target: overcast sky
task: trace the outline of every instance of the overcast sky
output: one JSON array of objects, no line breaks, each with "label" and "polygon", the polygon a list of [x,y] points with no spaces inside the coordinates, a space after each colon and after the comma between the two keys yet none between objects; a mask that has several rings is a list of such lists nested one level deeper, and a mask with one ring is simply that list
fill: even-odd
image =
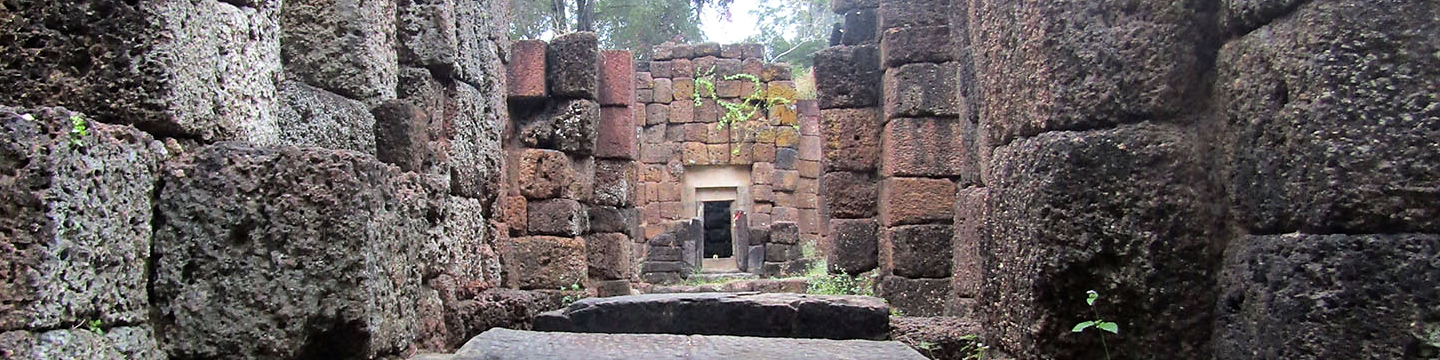
[{"label": "overcast sky", "polygon": [[707,8],[702,17],[702,30],[710,41],[725,44],[737,43],[759,32],[755,29],[756,18],[749,11],[754,10],[760,0],[735,0],[730,6],[730,20],[726,21],[721,14],[716,12],[714,7]]}]

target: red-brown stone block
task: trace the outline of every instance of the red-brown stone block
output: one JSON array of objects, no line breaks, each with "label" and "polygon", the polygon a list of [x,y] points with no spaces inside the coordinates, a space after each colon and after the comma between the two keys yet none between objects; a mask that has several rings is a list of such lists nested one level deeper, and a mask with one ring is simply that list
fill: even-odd
[{"label": "red-brown stone block", "polygon": [[525,149],[519,154],[517,182],[519,186],[521,194],[530,199],[546,199],[560,197],[568,184],[574,181],[574,176],[569,158],[562,152],[553,150]]},{"label": "red-brown stone block", "polygon": [[952,264],[951,243],[953,236],[952,225],[907,225],[883,229],[879,250],[879,260],[881,269],[886,273],[909,278],[948,278]]},{"label": "red-brown stone block", "polygon": [[633,160],[639,158],[639,138],[637,134],[637,128],[633,123],[632,107],[602,107],[601,112],[601,120],[599,126],[596,143],[595,156],[601,158],[607,158]]},{"label": "red-brown stone block", "polygon": [[529,234],[563,236],[577,236],[585,232],[588,228],[588,216],[583,206],[578,201],[567,199],[551,199],[540,201],[530,201],[527,205],[527,229]]},{"label": "red-brown stone block", "polygon": [[645,104],[645,124],[648,125],[664,124],[669,122],[669,118],[670,108],[668,104],[657,103]]},{"label": "red-brown stone block", "polygon": [[682,151],[682,161],[688,165],[705,165],[711,163],[707,145],[701,142],[687,141],[681,145]]},{"label": "red-brown stone block", "polygon": [[672,80],[689,79],[693,81],[695,74],[695,69],[691,59],[678,58],[671,61]]},{"label": "red-brown stone block", "polygon": [[773,184],[773,180],[775,169],[774,164],[769,162],[757,162],[752,165],[751,181],[756,184]]},{"label": "red-brown stone block", "polygon": [[530,236],[512,238],[509,266],[513,266],[517,286],[522,289],[556,289],[578,283],[584,280],[587,274],[587,268],[585,242],[579,238],[546,236]]},{"label": "red-brown stone block", "polygon": [[747,165],[753,163],[753,153],[754,143],[732,143],[728,145],[731,147],[730,164],[735,165]]},{"label": "red-brown stone block", "polygon": [[673,83],[671,79],[665,78],[658,78],[654,80],[654,88],[652,98],[652,102],[664,104],[673,101],[674,95]]},{"label": "red-brown stone block", "polygon": [[827,109],[821,111],[822,154],[828,171],[870,171],[875,169],[881,152],[880,146],[881,142],[882,123],[879,112],[872,107],[862,109]]},{"label": "red-brown stone block", "polygon": [[886,124],[882,133],[883,150],[881,152],[881,174],[887,176],[951,177],[979,173],[974,163],[969,163],[967,153],[972,150],[964,145],[965,133],[974,129],[967,129],[967,122],[951,119],[925,118],[902,118],[891,120]]},{"label": "red-brown stone block", "polygon": [[631,239],[623,233],[601,233],[583,236],[585,246],[589,277],[605,280],[616,280],[628,278],[633,267],[631,263]]},{"label": "red-brown stone block", "polygon": [[897,67],[904,64],[926,62],[944,62],[952,60],[952,52],[949,26],[926,26],[924,27],[912,27],[885,29],[881,44],[881,56],[886,67]]},{"label": "red-brown stone block", "polygon": [[933,116],[942,117],[959,116],[959,92],[956,88],[958,67],[955,62],[941,64],[929,63],[908,64],[887,70],[884,76],[883,107],[886,118]]},{"label": "red-brown stone block", "polygon": [[679,159],[680,149],[679,144],[671,142],[647,145],[641,148],[641,161],[645,163],[663,164],[675,159]]},{"label": "red-brown stone block", "polygon": [[774,193],[772,185],[754,185],[750,187],[751,199],[755,202],[774,202]]},{"label": "red-brown stone block", "polygon": [[680,124],[693,122],[694,118],[694,112],[695,108],[692,101],[686,100],[681,100],[677,99],[669,104],[669,123],[674,124]]},{"label": "red-brown stone block", "polygon": [[710,144],[706,145],[709,155],[709,165],[722,165],[730,163],[731,151],[729,144]]},{"label": "red-brown stone block", "polygon": [[802,179],[816,179],[820,177],[822,173],[822,167],[820,161],[814,161],[802,160],[797,163],[796,168],[800,173]]},{"label": "red-brown stone block", "polygon": [[501,210],[503,213],[502,218],[512,230],[523,231],[527,228],[527,199],[523,196],[508,196],[501,199]]},{"label": "red-brown stone block", "polygon": [[672,80],[673,96],[676,102],[681,102],[681,100],[692,100],[695,92],[695,84],[693,78],[674,78]]},{"label": "red-brown stone block", "polygon": [[803,161],[818,161],[822,159],[823,155],[823,142],[819,136],[804,136],[802,135],[800,139],[799,150],[799,159]]},{"label": "red-brown stone block", "polygon": [[844,172],[829,172],[822,176],[820,182],[820,197],[825,201],[831,217],[836,219],[855,218],[870,218],[876,216],[878,201],[878,186],[877,181],[870,173]]},{"label": "red-brown stone block", "polygon": [[800,181],[799,172],[794,170],[775,170],[773,184],[777,191],[781,191],[792,192],[796,190]]},{"label": "red-brown stone block", "polygon": [[791,80],[792,76],[791,67],[786,63],[765,63],[760,76],[761,81],[767,82]]},{"label": "red-brown stone block", "polygon": [[874,44],[861,46],[836,46],[827,48],[816,53],[814,74],[820,109],[873,107],[879,105],[881,76],[880,51]]},{"label": "red-brown stone block", "polygon": [[520,40],[513,43],[511,49],[511,60],[507,68],[508,95],[511,99],[532,100],[543,99],[547,97],[546,77],[546,42],[537,40]]},{"label": "red-brown stone block", "polygon": [[955,184],[947,179],[913,178],[887,178],[880,183],[879,210],[881,224],[887,226],[930,223],[951,223],[954,218],[953,210],[956,191]]},{"label": "red-brown stone block", "polygon": [[[715,100],[706,98],[701,100],[700,106],[695,107],[694,116],[694,122],[707,123],[717,123],[723,115],[723,111],[715,101]],[[694,105],[693,100],[691,100],[691,105]]]},{"label": "red-brown stone block", "polygon": [[953,257],[952,272],[955,294],[959,297],[973,298],[978,296],[982,279],[981,256],[979,250],[980,232],[985,222],[985,209],[989,194],[988,188],[968,188],[958,191],[955,204],[954,237],[952,244],[952,253]]},{"label": "red-brown stone block", "polygon": [[672,77],[672,65],[671,61],[651,61],[649,67],[650,72],[653,78],[658,80],[663,78],[668,79]]},{"label": "red-brown stone block", "polygon": [[602,50],[600,54],[599,89],[598,99],[602,106],[606,105],[615,106],[624,106],[633,102],[635,98],[635,74],[632,53],[627,50]]},{"label": "red-brown stone block", "polygon": [[731,127],[727,126],[718,126],[718,124],[712,124],[708,123],[703,125],[706,134],[704,141],[709,144],[728,144],[730,141],[730,131]]}]

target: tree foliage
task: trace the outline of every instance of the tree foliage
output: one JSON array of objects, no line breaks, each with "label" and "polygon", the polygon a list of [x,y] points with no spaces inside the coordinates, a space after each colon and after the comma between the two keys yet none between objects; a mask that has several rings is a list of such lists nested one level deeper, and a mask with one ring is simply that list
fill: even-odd
[{"label": "tree foliage", "polygon": [[597,33],[604,48],[635,50],[638,59],[648,59],[653,47],[666,41],[693,42],[703,41],[704,37],[700,29],[700,12],[707,7],[727,7],[734,0],[511,0],[511,37],[515,39],[545,39],[555,35],[575,31],[593,31]]},{"label": "tree foliage", "polygon": [[791,64],[796,73],[806,72],[812,66],[814,54],[828,45],[828,36],[833,24],[839,21],[838,17],[829,11],[830,0],[760,0],[758,7],[751,12],[756,16],[759,34],[746,40],[763,44],[767,47],[767,60],[774,62],[785,62]]}]

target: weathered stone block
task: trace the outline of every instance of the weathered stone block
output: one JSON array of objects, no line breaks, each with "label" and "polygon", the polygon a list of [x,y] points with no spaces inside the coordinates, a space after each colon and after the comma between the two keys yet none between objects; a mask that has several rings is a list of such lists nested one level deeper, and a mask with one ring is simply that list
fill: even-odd
[{"label": "weathered stone block", "polygon": [[574,181],[575,175],[571,167],[571,161],[564,153],[553,150],[525,149],[519,154],[518,175],[516,180],[519,184],[521,194],[530,199],[546,199],[560,197],[567,186]]},{"label": "weathered stone block", "polygon": [[978,297],[982,280],[983,264],[980,251],[981,235],[986,223],[985,211],[989,197],[989,188],[967,188],[958,190],[955,203],[954,238],[952,244],[952,252],[953,258],[951,271],[954,290],[957,297],[970,298]]},{"label": "weathered stone block", "polygon": [[899,312],[908,316],[939,316],[943,315],[949,293],[949,279],[912,279],[896,276],[884,276],[876,288],[876,295],[887,300],[890,306]]},{"label": "weathered stone block", "polygon": [[840,272],[852,275],[856,275],[876,268],[878,264],[878,240],[880,235],[877,223],[872,219],[835,219],[830,221],[830,245],[826,250],[826,259],[830,272]]},{"label": "weathered stone block", "polygon": [[696,76],[696,69],[691,59],[687,58],[676,58],[671,62],[672,72],[672,80],[676,81],[685,80],[693,80]]},{"label": "weathered stone block", "polygon": [[958,177],[970,177],[978,174],[978,167],[974,162],[974,156],[970,154],[975,147],[964,144],[965,132],[974,130],[968,128],[968,123],[954,119],[924,118],[903,118],[890,120],[884,127],[881,137],[882,145],[880,167],[880,173],[885,176]]},{"label": "weathered stone block", "polygon": [[948,179],[906,178],[895,177],[886,179],[881,182],[879,200],[880,223],[886,226],[927,223],[948,223],[953,221],[953,208],[955,201],[956,185]]},{"label": "weathered stone block", "polygon": [[876,169],[881,150],[880,137],[884,124],[877,109],[871,108],[862,109],[827,109],[821,111],[821,132],[823,136],[823,153],[827,171],[870,171]]},{"label": "weathered stone block", "polygon": [[770,243],[777,244],[794,245],[799,244],[799,237],[800,233],[798,225],[792,221],[776,221],[769,226],[770,230]]},{"label": "weathered stone block", "polygon": [[619,280],[628,278],[633,268],[631,264],[631,242],[629,237],[622,233],[598,233],[585,236],[584,239],[589,276],[603,280]]},{"label": "weathered stone block", "polygon": [[565,288],[584,281],[588,270],[586,242],[580,238],[545,236],[530,236],[511,239],[513,251],[509,253],[507,263],[514,267],[515,271],[510,273],[519,278],[515,281],[519,288],[528,290],[537,289],[552,289]]},{"label": "weathered stone block", "polygon": [[[1337,3],[1304,4],[1265,28],[1225,45],[1219,53],[1216,98],[1227,135],[1224,143],[1235,147],[1225,161],[1234,214],[1249,233],[1440,233],[1440,178],[1440,154],[1429,147],[1440,134],[1440,113],[1435,110],[1440,93],[1431,82],[1416,80],[1440,77],[1440,58],[1428,56],[1383,55],[1342,44],[1369,43],[1380,49],[1404,49],[1403,54],[1433,54],[1440,51],[1440,34],[1430,30],[1417,35],[1408,29],[1435,28],[1435,20],[1425,12],[1437,9],[1433,3],[1407,3],[1406,11],[1371,2],[1346,1]],[[1330,54],[1325,61],[1311,57],[1320,53]],[[1348,21],[1352,16],[1364,16],[1365,21]]]},{"label": "weathered stone block", "polygon": [[661,104],[667,104],[674,100],[674,91],[672,79],[664,78],[666,79],[656,79],[653,97],[653,102]]},{"label": "weathered stone block", "polygon": [[[993,320],[994,343],[1017,356],[1064,353],[1104,356],[1091,350],[1098,340],[1061,340],[1061,335],[1069,333],[1075,315],[1090,310],[1083,301],[1053,301],[1065,298],[1082,299],[1088,289],[1102,293],[1103,309],[1124,309],[1135,316],[1172,319],[1162,323],[1127,323],[1132,342],[1110,348],[1157,358],[1177,353],[1198,354],[1208,342],[1206,334],[1193,332],[1194,324],[1209,324],[1215,299],[1196,295],[1210,293],[1218,261],[1220,214],[1215,205],[1219,187],[1205,182],[1211,174],[1197,150],[1196,141],[1177,129],[1165,125],[1143,124],[1083,132],[1050,132],[995,149],[993,181],[990,185],[986,230],[979,248],[985,264],[980,309]],[[990,306],[1005,303],[1003,309]]]},{"label": "weathered stone block", "polygon": [[276,123],[280,144],[300,146],[310,146],[357,151],[368,154],[376,154],[375,126],[377,121],[364,103],[346,98],[324,90],[293,81],[284,81],[279,85],[280,102],[281,106],[276,110]]},{"label": "weathered stone block", "polygon": [[728,144],[708,144],[706,147],[708,153],[709,161],[707,164],[712,165],[721,165],[728,164],[730,161],[731,150]]},{"label": "weathered stone block", "polygon": [[677,99],[669,104],[669,123],[674,124],[681,124],[693,122],[695,117],[695,107],[691,101]]},{"label": "weathered stone block", "polygon": [[814,73],[820,109],[873,107],[880,104],[880,86],[882,74],[879,48],[873,44],[860,46],[839,46],[826,48],[816,53]]},{"label": "weathered stone block", "polygon": [[843,14],[848,11],[856,9],[875,9],[879,4],[879,0],[837,0],[830,3],[832,12],[836,14]]},{"label": "weathered stone block", "polygon": [[627,50],[601,50],[599,56],[599,85],[598,101],[603,106],[627,106],[635,101],[635,72],[632,53]]},{"label": "weathered stone block", "polygon": [[406,171],[417,172],[424,171],[426,160],[434,156],[430,144],[429,122],[430,117],[423,108],[404,100],[389,100],[371,110],[375,123],[374,135],[376,146],[376,157],[381,161],[395,165]]},{"label": "weathered stone block", "polygon": [[[1213,27],[1213,16],[1202,15],[1214,8],[1195,0],[1187,0],[1177,3],[1148,2],[1119,8],[1105,2],[1066,3],[1038,0],[1010,2],[970,1],[970,29],[979,89],[1008,89],[988,92],[980,106],[989,130],[985,135],[993,144],[1005,144],[1017,137],[1031,136],[1045,131],[1093,129],[1144,121],[1175,121],[1190,112],[1210,82],[1201,80],[1209,68],[1204,59]],[[1109,21],[1092,21],[1103,17]]]},{"label": "weathered stone block", "polygon": [[151,328],[146,326],[120,326],[105,328],[98,332],[87,329],[62,329],[37,332],[23,330],[0,333],[0,354],[12,359],[125,359],[156,360],[169,359],[168,355],[159,348]]},{"label": "weathered stone block", "polygon": [[592,206],[587,209],[589,219],[590,231],[594,233],[623,233],[633,237],[640,236],[638,227],[640,219],[638,210],[630,207]]},{"label": "weathered stone block", "polygon": [[598,38],[593,32],[578,32],[559,36],[552,39],[547,49],[547,77],[551,94],[558,97],[581,99],[596,99],[599,86],[599,66],[601,62]]},{"label": "weathered stone block", "polygon": [[167,219],[154,230],[150,299],[158,338],[171,356],[206,358],[224,357],[261,358],[270,356],[297,357],[305,353],[314,333],[346,333],[358,343],[332,354],[345,357],[373,357],[402,350],[415,331],[422,274],[430,273],[434,253],[424,249],[434,241],[431,214],[447,212],[443,207],[445,178],[398,172],[395,168],[358,153],[314,148],[254,148],[234,143],[223,143],[188,152],[168,163],[156,204],[157,217]]},{"label": "weathered stone block", "polygon": [[[658,79],[664,78],[667,79],[673,77],[671,61],[651,61],[649,65],[650,72],[653,78]],[[657,59],[658,60],[670,60],[668,59]]]},{"label": "weathered stone block", "polygon": [[548,94],[546,79],[547,69],[546,56],[546,42],[539,40],[520,40],[512,43],[510,61],[507,66],[507,75],[508,97],[512,99],[527,100],[538,100],[546,98]]},{"label": "weathered stone block", "polygon": [[[5,310],[0,312],[0,332],[12,330],[67,327],[95,319],[107,326],[145,322],[148,316],[146,267],[150,254],[153,215],[152,194],[157,187],[163,149],[152,137],[132,127],[99,123],[62,108],[19,109],[0,106],[0,169],[5,185],[0,187],[0,247],[0,286]],[[89,131],[85,135],[71,134],[73,119],[82,119]]]},{"label": "weathered stone block", "polygon": [[762,82],[784,81],[791,80],[793,76],[791,68],[788,63],[765,63],[761,73],[759,77]]},{"label": "weathered stone block", "polygon": [[798,147],[800,138],[801,137],[798,128],[794,126],[778,126],[772,128],[775,134],[775,145],[777,148],[777,158],[779,155],[779,148],[789,148],[793,150],[794,148]]},{"label": "weathered stone block", "polygon": [[596,165],[593,203],[599,205],[615,206],[620,207],[633,206],[636,189],[637,176],[635,163],[630,161],[608,160],[597,160]]},{"label": "weathered stone block", "polygon": [[866,173],[846,172],[831,172],[823,175],[820,180],[820,197],[825,201],[831,217],[836,219],[855,218],[868,218],[875,217],[878,212],[878,189],[877,180],[871,175]]},{"label": "weathered stone block", "polygon": [[776,155],[774,165],[777,170],[795,170],[797,162],[799,161],[799,154],[796,150],[788,148],[778,148],[776,151]]},{"label": "weathered stone block", "polygon": [[954,60],[949,28],[945,26],[927,26],[923,27],[912,27],[892,28],[884,30],[880,48],[881,55],[885,66],[894,68],[906,64],[926,62],[937,63]]},{"label": "weathered stone block", "polygon": [[940,63],[920,63],[908,64],[886,70],[884,77],[884,111],[886,119],[927,116],[948,117],[958,116],[961,105],[959,99],[960,93],[957,89],[958,75],[958,64],[954,62]]},{"label": "weathered stone block", "polygon": [[888,0],[879,3],[877,15],[881,28],[888,29],[906,27],[917,27],[949,25],[949,14],[945,11],[949,9],[953,0]]},{"label": "weathered stone block", "polygon": [[800,179],[798,171],[792,170],[776,170],[774,174],[773,185],[776,191],[792,192],[796,190],[800,181]]},{"label": "weathered stone block", "polygon": [[[822,159],[823,155],[823,142],[819,136],[802,136],[799,145],[799,158],[803,164],[805,161],[814,162],[817,166],[813,169],[819,170],[818,161]],[[814,178],[819,175],[808,176]]]},{"label": "weathered stone block", "polygon": [[670,106],[667,104],[648,104],[645,106],[646,116],[646,125],[666,124],[669,119]]},{"label": "weathered stone block", "polygon": [[633,123],[632,107],[604,107],[600,109],[601,114],[594,154],[598,158],[634,160],[639,157],[639,140],[637,134],[637,127]]},{"label": "weathered stone block", "polygon": [[551,199],[547,200],[530,201],[527,203],[528,233],[538,235],[571,236],[578,236],[584,233],[588,228],[588,215],[583,205],[573,199]]},{"label": "weathered stone block", "polygon": [[872,8],[866,8],[862,9],[853,9],[843,13],[843,17],[844,21],[841,39],[841,44],[846,45],[858,45],[875,44],[879,42],[881,33],[876,10]]},{"label": "weathered stone block", "polygon": [[553,102],[547,110],[521,126],[521,139],[528,147],[558,150],[577,155],[589,155],[594,152],[597,136],[597,127],[602,117],[600,105],[592,100],[575,99]]},{"label": "weathered stone block", "polygon": [[770,163],[774,161],[776,157],[776,147],[772,144],[760,143],[756,143],[752,150],[752,158],[755,163]]},{"label": "weathered stone block", "polygon": [[1219,280],[1220,291],[1213,338],[1217,359],[1288,358],[1329,358],[1359,354],[1381,358],[1401,358],[1436,351],[1433,342],[1436,325],[1432,320],[1416,319],[1417,314],[1433,314],[1440,310],[1440,305],[1428,300],[1435,292],[1432,279],[1440,275],[1440,237],[1433,235],[1318,235],[1287,234],[1262,236],[1245,236],[1230,243]]},{"label": "weathered stone block", "polygon": [[[645,163],[660,164],[666,163],[672,160],[680,160],[681,151],[679,144],[671,142],[657,144],[648,144],[641,149],[641,161]],[[676,128],[672,126],[671,129]]]},{"label": "weathered stone block", "polygon": [[443,148],[445,163],[441,166],[450,174],[451,194],[490,201],[500,194],[502,152],[500,142],[503,123],[501,116],[506,113],[504,100],[500,98],[500,89],[488,89],[484,94],[464,82],[456,82],[447,89],[443,128],[446,135]]},{"label": "weathered stone block", "polygon": [[[272,112],[277,106],[276,80],[281,78],[281,19],[279,2],[267,2],[241,7],[215,0],[176,3],[130,3],[112,0],[87,2],[40,2],[9,5],[4,45],[0,45],[0,61],[8,65],[0,80],[8,89],[0,94],[0,104],[20,106],[65,106],[86,111],[89,117],[111,123],[126,123],[208,141],[233,140],[272,144],[278,140]],[[390,65],[364,70],[357,69],[347,55],[333,53],[344,49],[325,48],[331,56],[325,64],[349,70],[346,75],[383,77],[388,70],[391,96],[394,88],[393,49],[388,47],[367,55],[382,57],[389,51]],[[346,21],[340,16],[328,16],[309,25],[328,33],[334,23]],[[367,33],[362,32],[351,38],[353,47],[369,46]],[[387,5],[383,0],[354,9],[358,15]],[[308,73],[310,56],[299,56],[295,65],[298,71]],[[357,24],[356,30],[369,29],[365,24]],[[335,82],[354,80],[337,76]],[[322,43],[335,37],[314,40]],[[393,16],[373,22],[393,20]]]},{"label": "weathered stone block", "polygon": [[771,262],[776,262],[797,260],[801,258],[801,252],[799,246],[790,244],[770,243],[764,247],[765,254],[764,255],[767,260]]},{"label": "weathered stone block", "polygon": [[884,273],[910,278],[949,278],[952,265],[952,253],[953,229],[951,225],[907,225],[888,228],[882,231],[879,249],[879,265]]},{"label": "weathered stone block", "polygon": [[396,1],[377,1],[345,6],[333,0],[303,0],[285,4],[281,9],[280,23],[284,25],[282,29],[281,44],[285,57],[285,71],[298,77],[300,80],[346,97],[374,103],[394,97],[398,76],[399,56],[395,46],[396,12]]}]

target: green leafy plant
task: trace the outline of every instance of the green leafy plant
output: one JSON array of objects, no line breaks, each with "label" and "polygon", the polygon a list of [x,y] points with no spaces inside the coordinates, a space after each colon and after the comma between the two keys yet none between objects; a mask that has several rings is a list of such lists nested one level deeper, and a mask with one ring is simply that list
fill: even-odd
[{"label": "green leafy plant", "polygon": [[854,276],[843,274],[830,274],[827,270],[827,263],[823,260],[814,261],[806,274],[807,285],[807,293],[823,295],[855,295],[874,296],[873,287],[874,279],[877,275],[873,273]]},{"label": "green leafy plant", "polygon": [[[746,80],[753,84],[754,91],[735,102],[725,101],[720,99],[716,90],[716,66],[712,66],[704,71],[697,70],[694,80],[693,100],[695,107],[702,107],[703,99],[708,97],[725,110],[725,114],[719,121],[716,128],[723,128],[733,123],[746,121],[774,106],[792,106],[795,100],[782,97],[767,97],[759,78],[751,74],[735,74],[722,77],[725,81]],[[708,90],[708,96],[704,93]]]},{"label": "green leafy plant", "polygon": [[69,141],[72,147],[83,147],[84,145],[81,139],[88,135],[88,127],[86,121],[82,116],[77,114],[69,117],[71,124],[70,137]]},{"label": "green leafy plant", "polygon": [[919,341],[914,347],[918,350],[922,351],[927,358],[934,358],[934,351],[940,347],[938,345],[932,342],[928,341]]},{"label": "green leafy plant", "polygon": [[[1092,327],[1107,332],[1118,335],[1119,329],[1118,325],[1113,322],[1104,321],[1100,316],[1094,305],[1099,296],[1097,292],[1093,290],[1088,290],[1086,302],[1095,314],[1094,320],[1085,321],[1077,324],[1072,328],[1072,332],[1076,333],[1080,333]],[[1107,345],[1104,338],[1104,333],[1100,333],[1099,336],[1107,359],[1110,358]]]},{"label": "green leafy plant", "polygon": [[104,332],[102,327],[103,323],[100,319],[93,319],[84,323],[86,330],[90,331],[96,334],[103,334]]},{"label": "green leafy plant", "polygon": [[984,359],[988,346],[979,341],[979,336],[975,334],[970,334],[959,337],[963,340],[970,342],[960,351],[965,355],[964,360],[980,360]]},{"label": "green leafy plant", "polygon": [[583,291],[579,283],[573,283],[567,287],[560,287],[559,290],[566,293],[561,300],[562,307],[567,307],[575,302],[588,297]]}]

